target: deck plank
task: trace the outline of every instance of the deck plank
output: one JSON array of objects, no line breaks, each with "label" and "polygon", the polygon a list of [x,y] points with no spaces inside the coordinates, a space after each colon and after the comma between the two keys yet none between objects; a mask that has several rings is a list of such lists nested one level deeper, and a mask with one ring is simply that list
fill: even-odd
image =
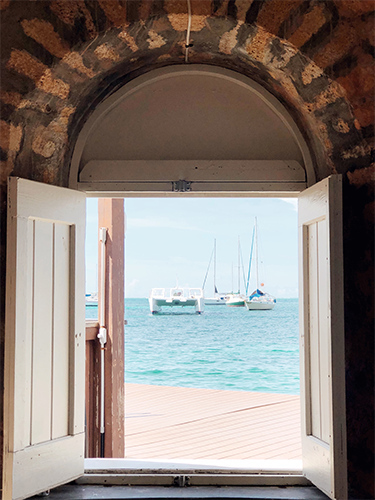
[{"label": "deck plank", "polygon": [[280,394],[157,386],[125,383],[125,452],[127,458],[150,459],[160,458],[171,459],[301,459],[300,402],[299,396]]}]

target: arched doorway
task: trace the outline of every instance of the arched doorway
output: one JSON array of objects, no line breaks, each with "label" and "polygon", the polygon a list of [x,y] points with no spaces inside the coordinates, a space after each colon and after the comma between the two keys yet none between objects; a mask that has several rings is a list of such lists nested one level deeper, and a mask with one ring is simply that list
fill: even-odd
[{"label": "arched doorway", "polygon": [[[333,265],[332,256],[325,247],[333,233],[339,234],[340,230],[332,215],[341,212],[341,195],[335,198],[341,188],[340,179],[317,184],[316,166],[302,133],[284,106],[268,92],[248,78],[228,70],[199,65],[199,66],[164,68],[143,75],[126,85],[99,105],[83,128],[73,154],[69,187],[84,191],[90,196],[253,196],[294,196],[308,188],[303,204],[304,208],[300,219],[301,233],[301,272],[304,282],[301,286],[301,321],[302,371],[306,385],[303,404],[304,426],[307,441],[321,440],[324,445],[316,447],[314,443],[306,446],[312,456],[319,447],[318,462],[326,457],[327,435],[321,420],[333,417],[328,407],[331,395],[321,396],[322,380],[332,378],[326,365],[334,361],[324,356],[323,337],[331,326],[319,326],[323,316],[327,319],[330,315],[327,309],[318,305],[320,300],[317,292],[320,280],[325,279],[328,288],[333,277],[338,281],[334,285],[341,289],[342,281],[338,270],[342,264],[340,256]],[[332,473],[324,474],[323,490],[331,493],[342,486],[334,482]],[[324,278],[322,269],[315,259],[328,260],[336,270]],[[313,480],[319,483],[321,474],[316,468],[314,461],[307,459]],[[339,450],[334,466],[345,467],[345,446]],[[343,340],[341,335],[334,350],[338,358],[343,355]],[[342,388],[336,392],[342,407],[344,395]],[[333,426],[343,430],[343,423],[336,419]],[[342,312],[341,297],[333,306]],[[332,212],[330,202],[338,205]],[[323,237],[332,223],[334,227]],[[312,422],[319,419],[317,427]]]},{"label": "arched doorway", "polygon": [[[339,230],[331,231],[331,215],[341,214],[341,198],[334,199],[337,191],[333,186],[339,187],[339,180],[333,182],[327,181],[316,184],[312,160],[301,133],[288,114],[277,101],[252,84],[239,78],[240,82],[232,93],[227,89],[239,80],[221,71],[197,71],[193,67],[190,74],[188,69],[183,79],[195,78],[199,80],[194,85],[186,86],[183,95],[179,94],[181,86],[175,84],[179,80],[178,69],[170,72],[174,77],[166,77],[167,83],[172,83],[171,90],[176,102],[181,102],[181,98],[187,95],[191,88],[195,91],[201,81],[207,97],[218,101],[228,123],[232,123],[231,131],[236,129],[236,119],[240,124],[238,135],[243,139],[236,148],[220,134],[220,128],[215,130],[215,125],[223,121],[215,115],[217,108],[209,105],[212,115],[202,116],[192,113],[189,131],[191,144],[200,145],[193,155],[188,143],[180,149],[177,140],[173,143],[177,156],[182,150],[186,156],[165,158],[166,153],[164,132],[172,131],[176,113],[171,111],[166,116],[173,119],[153,135],[148,130],[149,138],[153,139],[145,150],[152,151],[154,156],[147,158],[137,156],[143,145],[142,136],[134,137],[135,145],[141,138],[141,143],[127,156],[128,151],[113,133],[122,130],[125,125],[122,120],[132,115],[121,111],[121,105],[132,107],[131,100],[127,101],[126,97],[142,98],[136,107],[133,102],[134,118],[130,124],[142,127],[146,122],[142,116],[140,120],[137,112],[147,99],[147,78],[133,93],[125,88],[125,101],[118,103],[114,95],[98,107],[107,114],[94,113],[82,131],[75,150],[72,163],[70,187],[92,194],[101,194],[109,197],[136,194],[163,196],[214,196],[227,195],[242,196],[278,194],[286,196],[306,190],[305,204],[307,208],[301,221],[301,242],[303,253],[308,262],[313,253],[304,250],[311,241],[310,247],[319,252],[320,248],[313,231],[305,228],[322,220],[329,222],[322,227],[327,238],[321,240],[332,250],[329,242],[331,237],[339,234]],[[307,466],[316,482],[320,484],[320,464],[325,463],[325,473],[321,487],[335,497],[340,486],[337,464],[345,468],[345,450],[326,443],[321,444],[317,455],[317,441],[322,441],[311,425],[311,421],[321,417],[321,407],[317,408],[317,418],[311,404],[311,378],[318,379],[318,401],[321,373],[313,374],[309,340],[307,350],[306,365],[307,394],[304,406],[307,412],[307,423],[306,436],[313,444],[309,451]],[[329,318],[330,324],[337,319],[337,312],[341,310],[341,293],[337,293],[342,284],[338,271],[342,261],[333,259],[334,254],[329,254],[339,285],[335,290],[335,310]],[[343,348],[341,331],[338,341],[340,349],[334,348],[336,369],[332,371],[335,381],[343,368],[342,360]],[[310,314],[311,290],[316,291],[316,280],[311,280],[301,301],[303,312]],[[182,107],[179,123],[185,124],[189,110],[194,111],[192,104],[202,93],[193,92],[187,108]],[[207,118],[209,134],[213,141],[199,141],[200,133],[194,142],[194,135]],[[337,418],[331,419],[333,436],[338,429],[343,436],[344,424]],[[302,320],[302,343],[309,328],[311,317]],[[248,135],[257,137],[254,149],[248,148],[244,140]],[[242,104],[248,102],[243,93],[248,95],[251,105],[247,110],[246,116],[241,116]],[[109,126],[114,121],[115,126],[107,137],[105,131],[99,128],[107,122]],[[214,90],[221,85],[221,96],[230,95],[230,99],[216,98]],[[163,78],[150,79],[156,91]],[[117,139],[107,151],[95,147],[110,145],[113,136]],[[164,92],[166,86],[160,85],[161,102],[166,102]],[[303,272],[310,280],[309,267],[303,266]],[[330,209],[329,198],[333,192],[334,207]],[[330,271],[325,274],[329,286],[332,275]],[[255,124],[248,120],[250,113],[255,117]],[[328,452],[333,459],[324,462]],[[344,406],[341,386],[340,405]],[[113,97],[114,107],[107,106]],[[195,111],[204,109],[203,102]],[[182,133],[179,138],[186,141],[186,136]],[[315,265],[314,278],[319,274]],[[108,141],[101,142],[102,134]],[[218,79],[212,87],[212,78]],[[326,393],[327,402],[332,395]],[[323,317],[318,315],[318,325]],[[142,96],[143,89],[146,89],[146,95]],[[319,336],[314,345],[319,345]],[[331,358],[329,367],[335,362]],[[227,148],[219,148],[225,143]],[[319,296],[314,304],[319,304]],[[313,461],[308,461],[313,454]],[[103,151],[105,156],[99,157]],[[227,109],[227,100],[230,105]]]}]

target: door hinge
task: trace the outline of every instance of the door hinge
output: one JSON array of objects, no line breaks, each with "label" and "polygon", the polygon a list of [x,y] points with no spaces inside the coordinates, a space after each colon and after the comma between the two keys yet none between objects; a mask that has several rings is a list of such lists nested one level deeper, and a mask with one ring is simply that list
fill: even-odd
[{"label": "door hinge", "polygon": [[192,190],[191,187],[191,182],[189,181],[184,180],[181,180],[177,181],[172,181],[172,191],[175,192],[189,192]]},{"label": "door hinge", "polygon": [[190,486],[190,478],[189,476],[181,475],[179,476],[175,476],[173,480],[173,486],[178,487],[186,487]]}]

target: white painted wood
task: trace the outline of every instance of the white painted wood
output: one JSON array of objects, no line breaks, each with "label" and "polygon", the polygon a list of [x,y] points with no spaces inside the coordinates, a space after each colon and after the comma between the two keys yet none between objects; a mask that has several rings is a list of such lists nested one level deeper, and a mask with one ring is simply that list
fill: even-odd
[{"label": "white painted wood", "polygon": [[121,471],[125,471],[129,473],[142,473],[151,474],[157,472],[165,473],[171,471],[175,473],[182,470],[192,472],[218,472],[260,474],[268,473],[274,475],[286,475],[291,474],[298,475],[302,475],[302,461],[298,459],[244,459],[240,460],[232,459],[139,459],[114,458],[85,458],[85,473],[98,473],[102,472],[117,473]]},{"label": "white painted wood", "polygon": [[[324,180],[303,192],[299,198],[300,297],[300,340],[303,468],[306,477],[333,499],[346,500],[347,496],[346,423],[345,418],[345,372],[343,306],[343,264],[342,241],[342,191],[341,176],[335,175]],[[315,391],[319,385],[319,401],[317,401]]]},{"label": "white painted wood", "polygon": [[53,346],[52,353],[53,357],[52,388],[52,439],[68,435],[69,379],[65,376],[69,369],[69,337],[65,334],[69,329],[70,282],[69,278],[70,254],[70,232],[69,227],[65,224],[55,224],[54,229],[54,294]]},{"label": "white painted wood", "polygon": [[308,250],[309,258],[308,262],[309,276],[309,292],[308,296],[309,302],[309,323],[308,348],[310,359],[310,370],[308,380],[310,387],[311,409],[311,425],[309,432],[317,438],[321,438],[320,399],[320,358],[319,335],[319,323],[318,268],[318,252],[317,229],[317,224],[313,222],[308,228]]},{"label": "white painted wood", "polygon": [[[83,473],[84,419],[84,363],[85,357],[84,340],[84,261],[85,195],[69,190],[16,178],[10,178],[8,202],[7,275],[7,299],[5,337],[4,455],[3,488],[3,498],[24,498],[77,477]],[[65,402],[61,407],[54,390],[65,393]],[[59,314],[60,300],[68,317],[60,322]]]},{"label": "white painted wood", "polygon": [[[19,265],[17,275],[6,276],[8,281],[12,281],[12,285],[18,288],[21,298],[20,298],[26,305],[23,314],[16,317],[13,326],[24,332],[23,342],[15,345],[15,338],[10,339],[11,344],[10,349],[13,353],[17,348],[17,364],[14,375],[13,387],[18,387],[14,395],[14,407],[10,407],[5,406],[6,412],[10,419],[13,419],[15,414],[23,417],[17,420],[17,424],[14,428],[14,437],[12,441],[12,451],[18,450],[29,445],[31,441],[31,377],[26,378],[26,374],[31,374],[32,352],[32,300],[29,300],[32,296],[33,285],[32,280],[32,273],[28,272],[32,268],[33,260],[33,231],[34,233],[33,221],[29,221],[25,219],[18,220],[18,229],[21,234],[28,235],[20,241],[17,251],[7,257]],[[6,356],[5,361],[6,370],[10,368],[9,360]],[[5,396],[4,401],[8,401],[7,392],[8,387],[5,384]],[[7,307],[14,306],[7,300]],[[27,258],[22,258],[27,254]]]},{"label": "white painted wood", "polygon": [[[70,303],[69,307],[70,315],[70,331],[75,334],[70,343],[69,374],[69,433],[73,435],[84,432],[85,407],[84,403],[85,399],[85,263],[85,216],[82,222],[70,226],[70,246],[71,250],[70,255]],[[79,214],[85,214],[85,195],[82,199],[82,203]]]},{"label": "white painted wood", "polygon": [[194,182],[192,183],[190,192],[178,192],[172,191],[172,182],[140,182],[92,182],[79,184],[79,188],[86,193],[87,197],[100,197],[123,198],[125,195],[127,198],[136,197],[162,197],[166,198],[201,197],[253,197],[297,197],[304,188],[304,184],[297,182],[276,183],[268,182],[248,182],[244,181],[236,182]]},{"label": "white painted wood", "polygon": [[34,225],[33,302],[33,332],[32,365],[31,377],[32,383],[31,432],[31,445],[49,440],[51,432],[51,401],[52,393],[51,389],[52,379],[52,340],[53,332],[52,328],[53,302],[53,271],[52,267],[53,249],[53,224],[39,220],[35,220]]},{"label": "white painted wood", "polygon": [[306,172],[297,160],[286,161],[282,160],[172,160],[165,161],[155,160],[91,160],[85,165],[80,174],[80,182],[105,182],[156,181],[173,181],[183,179],[189,181],[230,181],[277,182],[299,182],[306,185]]},{"label": "white painted wood", "polygon": [[191,183],[191,193],[199,192],[218,193],[225,191],[234,193],[248,191],[277,193],[288,192],[298,193],[306,187],[306,175],[305,171],[298,161],[268,160],[170,160],[166,161],[154,160],[92,160],[85,165],[80,174],[80,190],[97,192],[130,191],[143,193],[148,192],[172,192],[172,181],[185,180]]},{"label": "white painted wood", "polygon": [[4,493],[3,499],[12,498],[16,500],[23,499],[35,494],[48,490],[53,486],[58,486],[75,479],[81,476],[83,472],[84,448],[84,434],[77,434],[27,448],[16,453],[14,457],[13,484],[9,484],[7,491],[11,488],[13,493],[12,497],[8,496]]},{"label": "white painted wood", "polygon": [[330,411],[330,393],[329,389],[330,381],[330,364],[331,362],[329,336],[329,312],[330,308],[329,299],[329,284],[328,237],[327,224],[326,220],[322,220],[317,223],[318,263],[318,282],[317,286],[319,301],[319,370],[320,392],[320,438],[328,444],[330,437],[330,422],[331,418]]}]

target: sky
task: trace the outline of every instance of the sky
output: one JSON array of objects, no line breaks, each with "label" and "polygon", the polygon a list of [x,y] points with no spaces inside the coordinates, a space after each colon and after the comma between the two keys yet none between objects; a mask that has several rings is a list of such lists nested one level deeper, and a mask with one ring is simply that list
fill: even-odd
[{"label": "sky", "polygon": [[[216,286],[219,292],[238,291],[238,236],[244,265],[240,267],[241,292],[245,291],[243,273],[247,279],[254,222],[257,216],[259,241],[259,281],[264,284],[262,289],[278,298],[294,298],[298,296],[298,260],[297,199],[286,198],[126,198],[125,203],[125,297],[132,298],[148,297],[152,288],[172,287],[177,284],[184,287],[202,287],[216,238]],[[97,292],[98,226],[97,199],[87,198],[86,246],[86,293]],[[205,288],[205,297],[213,296],[213,263],[211,263]],[[253,259],[249,289],[249,293],[255,289],[255,263]]]}]

